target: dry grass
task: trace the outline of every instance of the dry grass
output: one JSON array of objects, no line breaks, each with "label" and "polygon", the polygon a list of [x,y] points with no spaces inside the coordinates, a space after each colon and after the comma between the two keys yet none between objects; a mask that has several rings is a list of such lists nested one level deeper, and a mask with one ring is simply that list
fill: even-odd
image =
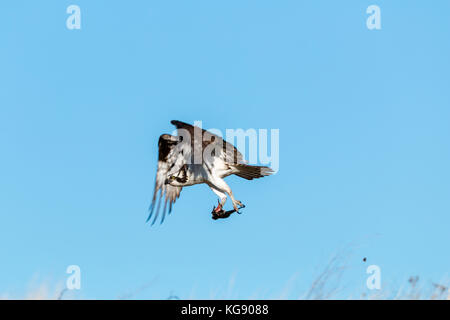
[{"label": "dry grass", "polygon": [[[348,255],[341,252],[332,257],[327,265],[318,274],[307,291],[299,296],[293,296],[292,288],[297,280],[297,275],[294,275],[289,279],[280,293],[273,294],[266,292],[260,292],[248,297],[244,297],[244,299],[309,299],[313,300],[328,299],[359,299],[377,300],[381,299],[398,300],[450,300],[450,281],[444,280],[438,282],[424,281],[417,276],[413,276],[408,278],[403,285],[398,288],[387,288],[385,287],[380,290],[370,290],[366,289],[356,296],[343,296],[342,287],[342,279],[345,272],[349,269],[345,262],[348,261]],[[45,283],[38,286],[31,286],[24,295],[4,294],[0,294],[0,299],[31,299],[35,300],[48,299],[73,299],[80,298],[75,293],[68,290],[60,283],[54,286]],[[236,275],[232,275],[226,289],[218,289],[210,293],[209,299],[240,299],[241,297],[234,290],[236,279]],[[138,294],[141,298],[145,293],[145,291],[150,290],[155,280],[154,278],[152,281],[126,294],[119,295],[117,299],[134,299]],[[172,292],[166,297],[160,297],[170,299],[196,299],[195,294],[190,294],[184,298]]]}]

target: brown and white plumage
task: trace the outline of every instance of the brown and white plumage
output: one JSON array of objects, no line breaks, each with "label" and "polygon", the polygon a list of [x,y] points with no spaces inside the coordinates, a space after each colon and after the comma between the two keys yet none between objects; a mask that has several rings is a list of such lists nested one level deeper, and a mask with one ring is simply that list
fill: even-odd
[{"label": "brown and white plumage", "polygon": [[[181,191],[182,187],[176,187],[165,183],[170,166],[176,161],[177,154],[172,151],[178,142],[177,138],[167,134],[164,134],[159,137],[158,146],[159,150],[158,155],[158,165],[155,182],[154,192],[150,209],[150,214],[147,221],[150,219],[155,209],[156,209],[156,213],[152,225],[154,224],[158,216],[161,204],[161,199],[165,197],[161,224],[164,220],[168,202],[169,204],[169,213],[171,212],[173,204],[179,196]],[[158,193],[159,191],[159,198],[157,203]]]},{"label": "brown and white plumage", "polygon": [[159,214],[162,200],[164,197],[164,206],[162,212],[161,224],[164,220],[167,209],[170,214],[173,204],[179,196],[183,187],[203,183],[208,184],[212,190],[220,198],[218,207],[213,209],[213,217],[223,217],[224,212],[222,208],[226,201],[228,195],[233,203],[234,210],[228,212],[228,217],[231,212],[237,211],[244,206],[240,201],[235,199],[229,187],[223,179],[232,174],[250,180],[269,175],[273,172],[270,168],[262,166],[253,166],[245,164],[241,153],[232,145],[213,133],[180,121],[174,120],[170,122],[177,127],[177,136],[166,134],[160,136],[158,144],[158,166],[156,176],[155,187],[149,216],[147,220],[148,222],[154,214],[152,225],[156,222]]}]

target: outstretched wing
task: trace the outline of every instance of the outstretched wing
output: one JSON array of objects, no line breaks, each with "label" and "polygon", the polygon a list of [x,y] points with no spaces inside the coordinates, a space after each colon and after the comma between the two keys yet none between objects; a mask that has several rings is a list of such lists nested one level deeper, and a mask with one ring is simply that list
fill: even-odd
[{"label": "outstretched wing", "polygon": [[167,177],[169,172],[175,165],[175,164],[183,161],[183,155],[177,150],[178,138],[167,134],[164,134],[160,136],[158,144],[159,149],[158,160],[158,165],[155,182],[154,195],[149,210],[150,212],[147,221],[148,222],[155,213],[151,226],[155,223],[159,214],[161,203],[161,199],[165,196],[164,207],[162,213],[161,223],[164,221],[168,202],[169,204],[169,215],[173,204],[179,196],[181,191],[182,187],[177,187],[164,183]]},{"label": "outstretched wing", "polygon": [[[177,120],[172,120],[171,123],[177,127],[179,137],[187,133],[190,137],[190,145],[186,146],[185,140],[180,142],[180,148],[183,144],[185,153],[184,155],[186,161],[189,155],[191,163],[195,163],[194,155],[197,154],[202,156],[202,162],[208,162],[205,155],[211,155],[212,158],[218,157],[227,163],[232,164],[244,163],[242,154],[231,144],[227,142],[220,137],[208,131]],[[191,155],[186,154],[186,151],[191,152]],[[205,152],[206,148],[209,152]],[[198,137],[195,135],[202,135]],[[214,151],[218,150],[218,152]]]}]

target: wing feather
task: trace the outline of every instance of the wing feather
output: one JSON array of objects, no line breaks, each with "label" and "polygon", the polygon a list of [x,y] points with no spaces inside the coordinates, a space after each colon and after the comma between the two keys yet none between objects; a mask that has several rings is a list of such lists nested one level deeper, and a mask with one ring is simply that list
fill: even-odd
[{"label": "wing feather", "polygon": [[[175,125],[180,135],[180,129],[186,131],[190,136],[191,145],[189,149],[190,149],[191,153],[190,155],[191,157],[196,153],[203,155],[204,150],[208,147],[211,151],[217,146],[220,151],[218,154],[214,154],[213,157],[220,157],[224,161],[231,164],[242,163],[244,162],[242,154],[238,151],[236,147],[224,140],[220,137],[204,129],[199,128],[183,122],[182,121],[172,120],[171,123]],[[195,128],[202,130],[200,131],[196,131],[203,135],[198,139],[202,139],[202,143],[196,143],[195,134],[196,132]],[[202,161],[207,160],[202,157]],[[182,145],[183,141],[179,144]]]},{"label": "wing feather", "polygon": [[147,219],[147,223],[154,215],[151,225],[155,223],[159,216],[162,199],[165,196],[162,214],[161,223],[164,221],[167,208],[167,204],[169,204],[169,215],[173,204],[179,196],[181,191],[182,187],[176,187],[165,183],[165,181],[171,168],[181,159],[178,158],[183,157],[177,150],[178,138],[167,134],[164,134],[159,137],[158,146],[159,150],[158,155],[158,164],[155,182],[154,192],[151,204],[149,210],[149,215]]}]

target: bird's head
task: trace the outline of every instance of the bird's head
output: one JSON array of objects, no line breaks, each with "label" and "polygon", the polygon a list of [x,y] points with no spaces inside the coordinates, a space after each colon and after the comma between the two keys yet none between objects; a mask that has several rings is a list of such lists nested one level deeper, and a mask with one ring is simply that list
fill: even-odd
[{"label": "bird's head", "polygon": [[165,183],[165,184],[169,184],[169,185],[177,187],[181,187],[185,185],[186,181],[185,181],[186,179],[181,178],[174,175],[170,175],[166,178]]}]

